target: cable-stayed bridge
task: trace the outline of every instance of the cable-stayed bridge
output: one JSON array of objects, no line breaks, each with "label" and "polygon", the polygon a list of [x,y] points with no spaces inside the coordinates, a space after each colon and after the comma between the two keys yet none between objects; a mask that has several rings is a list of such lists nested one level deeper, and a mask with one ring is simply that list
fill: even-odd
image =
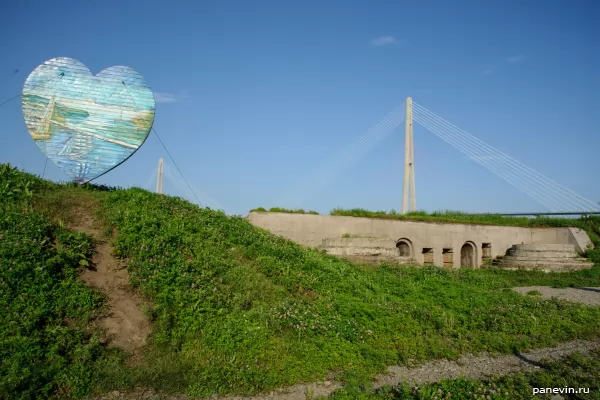
[{"label": "cable-stayed bridge", "polygon": [[[535,213],[592,214],[600,213],[600,205],[576,193],[463,130],[421,105],[415,102],[409,97],[404,104],[396,108],[322,167],[303,185],[298,185],[293,197],[302,201],[326,187],[346,169],[375,148],[383,139],[387,137],[404,123],[405,131],[405,151],[403,197],[402,202],[402,212],[416,211],[415,169],[413,135],[413,123],[417,123],[439,138],[458,150],[472,160],[526,195],[543,207],[542,211]],[[186,188],[168,165],[165,176],[183,193],[188,193],[191,187]],[[197,199],[212,208],[224,209],[213,199],[199,192],[203,200]],[[162,167],[159,166],[158,176],[162,178]],[[160,189],[162,193],[162,182]]]},{"label": "cable-stayed bridge", "polygon": [[313,194],[330,184],[346,169],[375,148],[383,139],[387,137],[404,123],[405,127],[405,147],[404,178],[402,206],[403,213],[416,210],[414,147],[413,142],[413,123],[417,123],[465,155],[472,160],[526,195],[544,208],[538,213],[578,213],[583,214],[600,213],[600,205],[576,193],[463,130],[408,97],[405,103],[392,111],[360,137],[323,166],[292,194],[293,198],[307,199]]}]

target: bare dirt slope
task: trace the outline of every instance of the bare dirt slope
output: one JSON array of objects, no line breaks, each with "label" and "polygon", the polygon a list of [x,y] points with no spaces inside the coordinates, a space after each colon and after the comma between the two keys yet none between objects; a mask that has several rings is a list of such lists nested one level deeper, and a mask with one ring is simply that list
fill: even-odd
[{"label": "bare dirt slope", "polygon": [[83,210],[77,210],[69,227],[75,231],[89,234],[97,241],[96,252],[93,262],[92,268],[88,269],[81,275],[81,279],[87,284],[97,288],[108,296],[109,315],[99,321],[101,327],[106,328],[110,345],[133,352],[145,345],[148,336],[150,332],[150,324],[142,309],[143,302],[139,295],[128,290],[129,280],[128,272],[120,260],[112,256],[112,246],[102,238],[102,233],[95,220],[91,215],[91,211]]}]

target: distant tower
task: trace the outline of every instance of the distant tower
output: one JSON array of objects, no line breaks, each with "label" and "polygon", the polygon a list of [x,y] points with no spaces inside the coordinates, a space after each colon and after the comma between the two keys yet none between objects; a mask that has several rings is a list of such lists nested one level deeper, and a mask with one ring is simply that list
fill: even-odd
[{"label": "distant tower", "polygon": [[156,189],[156,193],[161,194],[163,193],[163,165],[164,163],[162,158],[159,159],[157,175]]},{"label": "distant tower", "polygon": [[410,211],[416,211],[416,198],[415,187],[414,164],[414,154],[413,131],[412,104],[412,98],[408,97],[406,101],[405,135],[405,151],[404,174],[403,193],[402,214],[406,214],[409,207],[409,191],[410,193]]}]

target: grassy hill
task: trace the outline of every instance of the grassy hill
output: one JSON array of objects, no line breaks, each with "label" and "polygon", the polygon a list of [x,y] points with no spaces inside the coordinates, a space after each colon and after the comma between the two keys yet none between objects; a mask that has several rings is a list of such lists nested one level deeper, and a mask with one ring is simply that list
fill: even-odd
[{"label": "grassy hill", "polygon": [[[527,285],[600,286],[600,263],[591,270],[551,275],[542,273],[483,270],[448,271],[437,268],[407,268],[389,265],[371,266],[357,265],[296,244],[251,225],[241,217],[229,217],[220,212],[200,208],[180,198],[154,194],[138,188],[124,190],[90,185],[54,184],[0,164],[0,396],[12,399],[55,398],[81,398],[98,392],[139,387],[198,396],[240,393],[248,394],[305,381],[321,380],[335,374],[349,387],[358,386],[389,365],[485,351],[507,353],[556,344],[574,338],[600,338],[600,309],[546,300],[514,294],[509,287]],[[106,311],[106,296],[84,285],[77,276],[90,263],[95,243],[90,237],[68,230],[74,213],[87,213],[101,223],[119,258],[125,259],[133,288],[145,297],[153,331],[141,360],[132,361],[127,353],[105,346],[94,321]],[[593,235],[599,233],[598,219],[580,222]],[[596,250],[591,256],[598,263],[600,259]]]}]

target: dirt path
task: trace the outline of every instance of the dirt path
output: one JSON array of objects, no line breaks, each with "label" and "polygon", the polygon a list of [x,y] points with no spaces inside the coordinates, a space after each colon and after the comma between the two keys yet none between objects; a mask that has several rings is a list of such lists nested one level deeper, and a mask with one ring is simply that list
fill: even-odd
[{"label": "dirt path", "polygon": [[[374,389],[386,385],[397,385],[402,382],[413,384],[420,384],[437,382],[446,379],[455,379],[461,377],[476,379],[483,379],[489,376],[502,376],[520,371],[533,371],[541,368],[540,361],[544,359],[551,360],[557,360],[565,357],[575,352],[588,353],[591,349],[600,348],[600,340],[595,341],[574,341],[564,343],[554,348],[544,348],[520,354],[495,357],[484,355],[477,356],[467,355],[456,361],[440,360],[431,361],[417,368],[411,368],[396,366],[388,367],[387,374],[376,376],[373,382]],[[341,383],[325,381],[307,384],[299,384],[288,388],[276,390],[265,394],[254,396],[241,396],[213,397],[209,399],[228,400],[259,400],[268,399],[291,400],[306,400],[308,392],[312,392],[312,398],[319,396],[326,396],[342,386]],[[141,392],[123,394],[116,392],[99,397],[93,400],[114,400],[118,399],[137,400],[189,400],[193,398],[180,395],[167,395]]]},{"label": "dirt path", "polygon": [[540,293],[542,298],[547,299],[554,297],[593,306],[600,306],[600,288],[596,287],[557,288],[553,288],[546,286],[532,286],[528,287],[515,287],[514,290],[522,294],[526,294],[532,291],[536,291]]},{"label": "dirt path", "polygon": [[128,290],[129,278],[126,268],[119,260],[112,255],[112,245],[102,240],[101,232],[98,228],[95,220],[86,212],[80,212],[75,219],[74,223],[69,227],[75,231],[90,234],[98,243],[92,269],[87,269],[80,277],[85,283],[99,289],[108,296],[109,315],[99,321],[101,327],[106,328],[110,345],[122,348],[130,352],[134,352],[145,345],[147,336],[150,332],[150,325],[142,309],[142,302],[139,296]]}]

